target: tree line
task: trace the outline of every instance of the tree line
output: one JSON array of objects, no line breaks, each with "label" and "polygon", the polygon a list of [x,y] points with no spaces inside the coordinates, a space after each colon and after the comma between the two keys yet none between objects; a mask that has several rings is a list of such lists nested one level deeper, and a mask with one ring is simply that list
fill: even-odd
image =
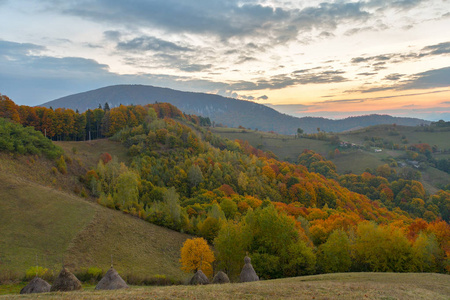
[{"label": "tree line", "polygon": [[11,99],[4,95],[0,95],[0,117],[9,119],[26,127],[30,126],[39,131],[52,140],[71,141],[78,141],[95,139],[109,137],[126,127],[132,127],[142,124],[146,124],[147,112],[151,106],[159,118],[176,118],[185,120],[198,125],[207,126],[211,125],[209,118],[204,118],[199,116],[183,114],[180,110],[168,103],[161,103],[149,104],[145,106],[138,105],[122,106],[110,108],[107,102],[102,109],[100,103],[98,108],[93,110],[89,109],[82,113],[76,110],[61,108],[32,107],[23,105],[16,105]]}]

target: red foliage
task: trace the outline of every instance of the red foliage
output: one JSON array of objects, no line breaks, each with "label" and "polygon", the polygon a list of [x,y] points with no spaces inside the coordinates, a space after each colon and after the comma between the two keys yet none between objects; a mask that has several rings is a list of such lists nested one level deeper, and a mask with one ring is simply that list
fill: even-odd
[{"label": "red foliage", "polygon": [[226,184],[223,184],[222,186],[218,188],[221,191],[225,193],[225,195],[229,197],[230,196],[234,194],[236,194],[232,187]]},{"label": "red foliage", "polygon": [[104,164],[106,164],[110,161],[112,160],[112,156],[109,153],[105,152],[106,153],[102,153],[100,156],[101,161],[102,160]]}]

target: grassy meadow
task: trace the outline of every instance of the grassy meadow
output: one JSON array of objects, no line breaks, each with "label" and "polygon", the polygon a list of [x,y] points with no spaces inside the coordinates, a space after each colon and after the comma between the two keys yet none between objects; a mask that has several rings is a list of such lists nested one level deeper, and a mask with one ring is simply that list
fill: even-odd
[{"label": "grassy meadow", "polygon": [[[78,150],[74,153],[66,151],[72,159],[66,174],[52,172],[54,162],[33,156],[24,156],[16,157],[5,154],[0,154],[0,233],[0,281],[16,280],[24,277],[26,270],[36,265],[36,255],[39,265],[59,273],[62,261],[72,271],[90,267],[99,267],[105,271],[110,267],[112,253],[115,267],[122,275],[139,277],[163,275],[176,280],[184,280],[187,275],[180,270],[179,252],[183,242],[190,236],[154,225],[126,214],[103,207],[89,199],[81,198],[73,190],[81,191],[82,187],[77,175],[84,173],[91,161],[97,160],[100,153],[108,151],[120,157],[121,153],[117,143],[104,140],[97,143],[101,145],[96,151],[90,151],[91,143],[79,142],[75,144]],[[70,144],[62,147],[71,149],[74,145]]]},{"label": "grassy meadow", "polygon": [[[343,174],[349,172],[356,174],[361,174],[368,168],[374,170],[379,166],[385,164],[388,158],[397,158],[406,153],[402,150],[385,149],[381,152],[368,151],[363,149],[353,150],[342,150],[340,155],[333,157],[329,157],[329,152],[337,148],[326,141],[303,138],[296,138],[292,136],[257,131],[245,129],[216,127],[211,129],[213,133],[232,140],[238,139],[242,140],[246,140],[254,147],[259,148],[265,151],[272,151],[279,159],[288,161],[295,162],[304,149],[310,149],[320,154],[333,162],[336,165],[338,174]],[[398,144],[404,146],[421,143],[427,143],[432,146],[437,145],[439,149],[450,149],[450,131],[443,131],[425,132],[423,127],[394,126],[398,134],[394,135],[390,133],[394,127],[391,125],[379,125],[353,131],[339,133],[338,135],[342,141],[353,143],[357,145],[363,145],[367,137],[380,137]],[[434,193],[438,191],[440,186],[444,186],[450,182],[450,175],[435,168],[428,166],[425,170],[421,170],[422,176],[421,181],[425,189],[430,193]],[[447,158],[450,154],[442,153],[433,154],[437,159],[442,158]],[[407,139],[407,144],[402,143],[403,136]]]},{"label": "grassy meadow", "polygon": [[[380,137],[384,139],[392,141],[394,143],[401,145],[409,145],[422,143],[426,143],[431,146],[436,145],[441,149],[450,149],[450,131],[425,131],[425,128],[421,127],[398,126],[386,125],[377,125],[353,131],[344,132],[339,134],[341,140],[363,145],[365,137]],[[393,135],[391,130],[395,130],[398,134]],[[406,140],[406,143],[403,143],[402,140]]]},{"label": "grassy meadow", "polygon": [[249,144],[264,151],[272,151],[281,160],[285,160],[295,162],[304,149],[310,149],[315,151],[325,156],[326,156],[328,152],[334,148],[325,141],[302,138],[298,139],[293,136],[244,129],[216,127],[211,129],[212,132],[230,140],[247,140]]},{"label": "grassy meadow", "polygon": [[0,299],[34,299],[38,297],[42,299],[358,299],[450,299],[450,276],[441,274],[413,273],[336,273],[255,282],[217,285],[193,286],[145,287],[132,287],[128,290],[110,291],[93,291],[91,287],[82,291],[64,293],[60,292],[35,295],[12,295],[0,296]]},{"label": "grassy meadow", "polygon": [[105,138],[106,139],[101,139],[89,141],[84,141],[78,142],[74,141],[54,142],[55,144],[59,146],[64,150],[65,154],[71,156],[73,160],[77,160],[81,161],[83,165],[87,167],[92,166],[96,166],[98,162],[99,158],[101,154],[106,152],[112,155],[117,157],[119,161],[124,162],[128,162],[129,158],[127,155],[127,148],[123,144],[119,142],[115,142]]}]

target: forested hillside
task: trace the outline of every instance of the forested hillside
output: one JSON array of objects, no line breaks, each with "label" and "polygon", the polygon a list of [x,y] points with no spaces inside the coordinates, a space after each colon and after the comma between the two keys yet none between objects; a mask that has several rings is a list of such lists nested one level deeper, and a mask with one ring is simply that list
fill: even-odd
[{"label": "forested hillside", "polygon": [[185,113],[192,114],[209,118],[217,124],[221,124],[230,127],[236,127],[240,126],[265,131],[273,131],[283,134],[296,134],[297,128],[301,128],[307,133],[314,133],[319,128],[323,131],[330,131],[337,132],[379,124],[393,124],[413,126],[430,123],[423,120],[412,118],[402,118],[383,115],[373,115],[347,118],[340,120],[334,120],[317,117],[307,117],[299,118],[283,114],[267,106],[249,101],[245,101],[212,94],[177,91],[172,89],[141,85],[116,85],[72,95],[44,103],[43,107],[68,108],[82,112],[102,106],[107,102],[110,107],[117,107],[121,105],[141,105],[152,104],[156,102],[166,102],[175,106]]},{"label": "forested hillside", "polygon": [[[126,146],[132,162],[128,165],[118,162],[112,155],[103,155],[100,162],[79,179],[100,204],[132,215],[158,225],[204,237],[215,246],[218,267],[227,271],[232,277],[237,275],[246,251],[251,256],[253,265],[262,278],[275,278],[327,272],[363,271],[428,272],[449,272],[450,240],[450,228],[448,223],[449,191],[441,191],[436,195],[427,195],[420,182],[409,180],[393,182],[368,174],[343,177],[338,176],[334,165],[313,151],[304,151],[296,164],[277,160],[274,154],[250,146],[247,142],[226,140],[211,133],[208,128],[199,125],[209,123],[207,119],[185,115],[169,104],[155,104],[144,106],[120,106],[106,111],[96,133],[108,136]],[[6,111],[18,121],[28,120],[19,113],[17,117],[14,109]],[[85,126],[81,136],[86,136],[90,130]],[[70,130],[60,137],[71,138]]]}]

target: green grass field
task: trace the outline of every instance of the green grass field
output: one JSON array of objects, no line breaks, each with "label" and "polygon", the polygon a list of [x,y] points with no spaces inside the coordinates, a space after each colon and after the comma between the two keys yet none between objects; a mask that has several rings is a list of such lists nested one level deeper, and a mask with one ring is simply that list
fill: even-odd
[{"label": "green grass field", "polygon": [[180,299],[413,299],[450,299],[450,276],[441,274],[413,273],[338,273],[334,274],[317,275],[256,282],[217,285],[193,286],[145,287],[132,287],[128,290],[112,291],[96,291],[88,290],[76,292],[56,293],[51,293],[36,295],[6,295],[2,297],[9,299],[34,299],[38,296],[42,299]]},{"label": "green grass field", "polygon": [[[398,132],[398,135],[392,135],[389,130],[394,128],[392,125],[377,125],[358,130],[341,133],[339,135],[341,140],[363,145],[365,137],[380,137],[400,145],[409,145],[423,143],[429,144],[430,146],[437,145],[439,149],[450,149],[450,131],[433,131],[435,132],[424,131],[424,128],[420,127],[399,126],[395,126],[395,130]],[[406,144],[401,143],[404,136],[408,140]]]},{"label": "green grass field", "polygon": [[[69,174],[52,174],[51,170],[52,162],[38,158],[32,163],[23,163],[36,157],[24,157],[14,158],[8,155],[1,155],[0,160],[0,280],[9,274],[13,277],[23,277],[27,269],[36,264],[36,254],[38,258],[38,264],[58,272],[63,261],[72,270],[96,266],[108,270],[112,253],[116,269],[123,274],[132,274],[138,276],[164,275],[179,280],[184,280],[187,276],[180,270],[179,253],[182,244],[189,236],[157,226],[118,211],[111,210],[55,187],[64,178],[76,180],[76,176]],[[98,153],[92,153],[87,159],[95,157]]]},{"label": "green grass field", "polygon": [[280,159],[295,162],[300,154],[306,149],[311,149],[325,156],[327,155],[330,150],[334,150],[334,148],[325,141],[302,138],[298,139],[293,136],[283,135],[245,129],[245,130],[233,128],[219,128],[218,127],[210,129],[214,133],[231,140],[246,140],[253,146],[261,149],[264,151],[272,151]]},{"label": "green grass field", "polygon": [[97,165],[99,158],[101,154],[107,152],[113,156],[117,156],[118,160],[122,162],[128,162],[129,158],[127,155],[127,148],[119,142],[115,142],[108,139],[100,139],[98,140],[86,141],[74,142],[76,141],[60,142],[53,142],[57,145],[61,147],[65,151],[66,155],[70,156],[75,160],[80,160],[84,166],[89,167],[94,167]]}]

